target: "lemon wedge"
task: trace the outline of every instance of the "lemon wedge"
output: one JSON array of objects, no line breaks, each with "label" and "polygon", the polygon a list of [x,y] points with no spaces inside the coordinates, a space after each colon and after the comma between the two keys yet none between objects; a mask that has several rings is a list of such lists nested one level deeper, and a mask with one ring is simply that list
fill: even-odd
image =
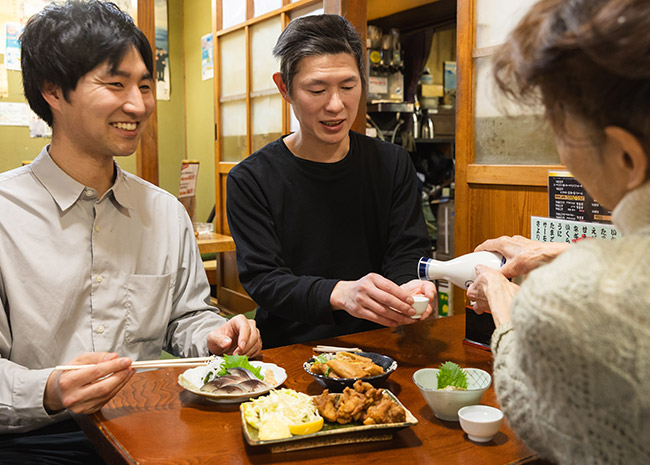
[{"label": "lemon wedge", "polygon": [[322,417],[317,420],[311,422],[289,425],[289,432],[293,435],[304,435],[313,433],[317,432],[321,430],[324,424],[324,420]]}]

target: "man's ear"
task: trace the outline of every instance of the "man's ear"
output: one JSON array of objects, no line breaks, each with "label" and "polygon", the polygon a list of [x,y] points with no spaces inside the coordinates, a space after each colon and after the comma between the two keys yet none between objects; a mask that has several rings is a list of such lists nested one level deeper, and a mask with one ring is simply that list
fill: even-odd
[{"label": "man's ear", "polygon": [[615,166],[620,170],[624,178],[625,186],[629,191],[637,188],[646,182],[648,175],[649,162],[648,156],[636,136],[635,136],[628,131],[618,126],[609,126],[605,128],[605,134],[607,138],[606,146],[609,152],[605,155],[609,157],[614,157]]},{"label": "man's ear", "polygon": [[53,110],[60,108],[61,102],[64,98],[63,94],[59,86],[53,84],[47,81],[45,81],[41,92],[42,96],[49,105]]},{"label": "man's ear", "polygon": [[287,88],[283,80],[282,76],[280,72],[277,72],[272,75],[273,80],[282,96],[288,103],[291,103],[291,99],[287,90]]}]

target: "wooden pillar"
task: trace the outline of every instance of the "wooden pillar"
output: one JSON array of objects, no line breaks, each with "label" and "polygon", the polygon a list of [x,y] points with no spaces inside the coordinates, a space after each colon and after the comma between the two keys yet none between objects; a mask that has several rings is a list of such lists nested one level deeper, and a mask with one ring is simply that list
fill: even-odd
[{"label": "wooden pillar", "polygon": [[[137,170],[137,175],[142,178],[158,186],[159,181],[158,156],[157,115],[156,106],[150,117],[136,152]],[[155,15],[154,0],[139,0],[137,3],[137,22],[138,26],[143,32],[148,39],[153,51],[155,51]],[[155,82],[155,71],[152,78],[154,97],[156,93]]]},{"label": "wooden pillar", "polygon": [[[337,14],[344,17],[354,26],[358,33],[364,46],[364,55],[367,33],[367,2],[356,0],[323,0],[324,13],[331,14]],[[365,135],[366,121],[366,92],[363,92],[361,98],[356,118],[351,129]]]}]

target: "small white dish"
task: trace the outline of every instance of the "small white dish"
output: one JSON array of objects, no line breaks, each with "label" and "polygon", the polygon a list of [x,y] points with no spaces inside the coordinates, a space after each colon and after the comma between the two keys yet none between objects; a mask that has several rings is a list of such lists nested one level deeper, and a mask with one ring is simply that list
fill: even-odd
[{"label": "small white dish", "polygon": [[470,440],[477,442],[487,442],[493,439],[499,430],[503,419],[503,415],[502,411],[496,408],[484,405],[471,405],[461,408],[458,412],[458,417],[462,428],[467,434]]},{"label": "small white dish", "polygon": [[[178,376],[178,384],[185,389],[206,399],[216,403],[239,403],[267,393],[272,389],[279,387],[287,378],[286,370],[274,364],[257,361],[249,361],[252,366],[261,368],[263,375],[266,370],[271,370],[276,382],[263,389],[247,393],[222,394],[218,394],[206,392],[200,390],[203,385],[203,379],[210,369],[209,365],[205,365],[189,369]],[[219,364],[223,361],[222,357],[216,356],[214,361],[210,365]]]},{"label": "small white dish", "polygon": [[417,313],[411,317],[414,319],[420,319],[422,315],[426,310],[429,304],[429,298],[423,295],[411,295],[414,300],[414,304],[413,302],[412,307]]}]

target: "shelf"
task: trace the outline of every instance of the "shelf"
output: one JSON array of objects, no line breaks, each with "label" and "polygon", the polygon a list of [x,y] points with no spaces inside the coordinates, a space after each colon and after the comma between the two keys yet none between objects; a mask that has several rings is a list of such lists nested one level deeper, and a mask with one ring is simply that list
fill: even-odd
[{"label": "shelf", "polygon": [[403,112],[412,113],[414,110],[414,103],[404,102],[400,103],[394,102],[380,102],[376,103],[371,103],[367,105],[367,113],[384,112]]},{"label": "shelf", "polygon": [[415,141],[417,143],[427,144],[448,143],[454,143],[455,141],[455,137],[451,136],[442,136],[440,137],[434,137],[433,139],[425,138],[426,139],[420,138],[416,138]]}]

